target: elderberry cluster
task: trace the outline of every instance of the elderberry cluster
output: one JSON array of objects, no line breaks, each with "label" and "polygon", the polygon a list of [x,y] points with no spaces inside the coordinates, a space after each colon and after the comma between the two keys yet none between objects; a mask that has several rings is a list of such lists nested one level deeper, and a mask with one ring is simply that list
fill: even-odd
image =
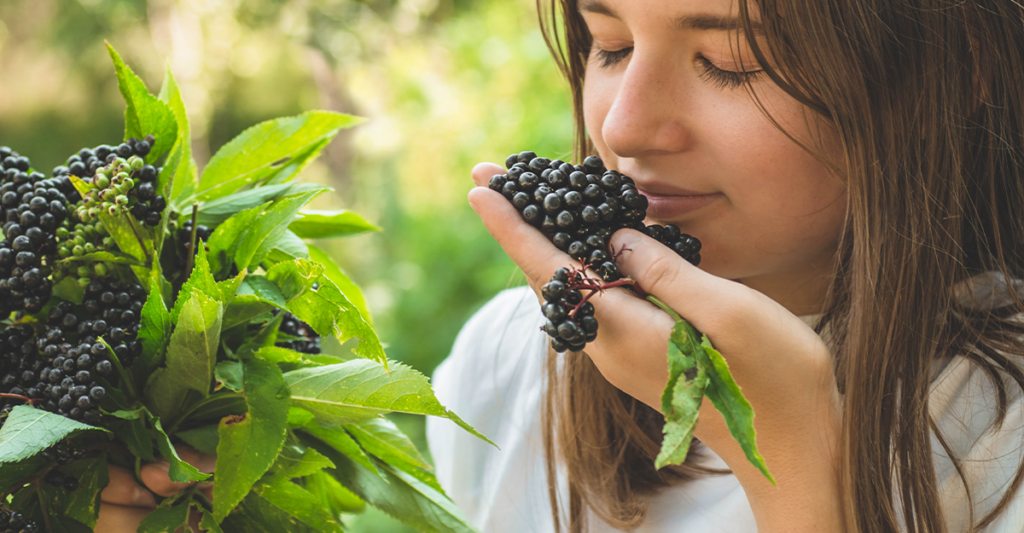
[{"label": "elderberry cluster", "polygon": [[488,188],[502,193],[520,212],[527,222],[537,227],[559,248],[575,259],[585,262],[606,281],[613,281],[623,277],[609,255],[608,240],[615,231],[625,228],[642,229],[648,200],[638,192],[632,179],[613,170],[606,170],[599,158],[592,156],[585,159],[583,165],[572,165],[563,161],[538,157],[533,151],[510,155],[506,161],[507,173],[492,176]]},{"label": "elderberry cluster", "polygon": [[546,319],[543,329],[549,335],[551,348],[558,352],[569,350],[576,352],[582,351],[587,343],[596,339],[598,328],[598,322],[594,315],[595,310],[593,304],[584,300],[584,296],[579,287],[585,283],[585,273],[562,267],[557,270],[549,282],[542,287],[542,296],[545,300],[542,311]]},{"label": "elderberry cluster", "polygon": [[493,175],[488,187],[501,193],[516,207],[527,222],[539,228],[555,246],[581,263],[580,270],[560,268],[542,290],[544,315],[547,320],[543,328],[551,338],[551,346],[556,352],[579,351],[596,338],[598,326],[591,304],[586,301],[592,293],[604,290],[605,286],[587,276],[586,269],[591,268],[604,282],[615,282],[623,277],[615,263],[616,252],[609,248],[610,237],[618,230],[627,228],[639,230],[675,251],[679,256],[695,265],[700,263],[701,243],[694,237],[681,233],[676,225],[644,225],[648,200],[639,192],[632,178],[607,168],[598,156],[588,156],[580,166],[536,156],[534,152],[525,151],[506,158],[507,174]]},{"label": "elderberry cluster", "polygon": [[94,148],[82,148],[79,153],[69,158],[66,166],[57,166],[53,172],[53,176],[62,176],[73,175],[83,179],[94,176],[97,170],[110,162],[116,157],[127,159],[133,156],[144,157],[149,154],[155,141],[155,136],[148,135],[142,140],[131,138],[118,146],[101,145]]},{"label": "elderberry cluster", "polygon": [[30,160],[6,147],[0,147],[3,173],[0,177],[0,218],[3,222],[3,239],[0,243],[0,314],[8,314],[13,311],[38,312],[48,300],[52,291],[52,283],[48,278],[58,246],[56,230],[67,221],[67,204],[77,199],[78,195],[67,177],[46,178],[42,173],[32,172]]},{"label": "elderberry cluster", "polygon": [[97,219],[102,212],[114,217],[125,211],[130,211],[135,218],[149,226],[158,226],[161,220],[162,212],[166,207],[166,202],[163,196],[157,195],[155,186],[159,171],[156,167],[144,163],[143,159],[137,156],[132,156],[126,160],[113,155],[107,164],[96,169],[94,176],[87,182],[94,186],[83,198],[81,203],[74,206],[74,212],[78,219],[87,223]]},{"label": "elderberry cluster", "polygon": [[16,511],[11,511],[4,509],[0,509],[0,532],[7,533],[39,533],[41,530],[36,523],[27,519],[23,514]]}]

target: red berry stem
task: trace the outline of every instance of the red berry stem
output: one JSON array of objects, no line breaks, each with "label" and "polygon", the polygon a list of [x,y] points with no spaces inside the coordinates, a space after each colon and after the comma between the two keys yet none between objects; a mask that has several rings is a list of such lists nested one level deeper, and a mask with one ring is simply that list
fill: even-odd
[{"label": "red berry stem", "polygon": [[0,393],[0,398],[7,398],[23,400],[34,407],[38,403],[42,401],[42,399],[34,399],[24,396],[15,394],[5,393]]}]

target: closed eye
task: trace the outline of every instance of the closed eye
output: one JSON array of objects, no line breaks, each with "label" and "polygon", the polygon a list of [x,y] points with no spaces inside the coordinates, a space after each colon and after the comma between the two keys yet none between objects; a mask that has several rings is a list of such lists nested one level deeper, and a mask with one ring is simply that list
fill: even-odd
[{"label": "closed eye", "polygon": [[608,68],[620,62],[631,54],[633,47],[629,47],[618,50],[612,51],[605,50],[597,47],[594,47],[593,51],[600,62],[600,66],[603,68]]}]

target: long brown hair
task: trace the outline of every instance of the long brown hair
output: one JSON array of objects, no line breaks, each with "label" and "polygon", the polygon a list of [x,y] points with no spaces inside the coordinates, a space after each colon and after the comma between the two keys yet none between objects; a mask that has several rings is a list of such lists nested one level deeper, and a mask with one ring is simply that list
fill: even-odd
[{"label": "long brown hair", "polygon": [[[1007,405],[1007,380],[1024,389],[1024,373],[1016,363],[1024,354],[1020,317],[1024,304],[1015,291],[1009,303],[993,309],[963,304],[951,290],[955,284],[981,272],[997,272],[1008,280],[1024,278],[1024,59],[1024,4],[1002,0],[755,0],[760,13],[784,13],[763,18],[765,46],[750,38],[751,49],[771,80],[837,131],[844,157],[829,168],[848,185],[848,212],[818,332],[829,328],[837,381],[844,396],[843,435],[839,460],[844,510],[849,532],[946,533],[929,441],[934,432],[971,496],[962,468],[928,414],[932,363],[959,354],[986,371],[997,391],[995,427],[1001,426]],[[544,415],[550,494],[557,531],[585,532],[588,511],[619,529],[631,529],[643,521],[646,497],[657,490],[707,473],[692,462],[657,472],[653,467],[664,421],[660,414],[612,387],[584,354],[568,354],[561,362],[550,354]],[[583,127],[582,86],[592,41],[574,0],[536,0],[547,42],[571,88],[575,109],[577,158],[594,152]],[[970,500],[972,532],[992,522],[1006,507],[1024,478],[1021,464],[1001,500],[984,516],[974,516]],[[568,513],[565,517],[553,478],[560,467],[568,478]],[[753,35],[749,0],[737,0],[744,34]],[[822,140],[803,147],[824,161]]]}]

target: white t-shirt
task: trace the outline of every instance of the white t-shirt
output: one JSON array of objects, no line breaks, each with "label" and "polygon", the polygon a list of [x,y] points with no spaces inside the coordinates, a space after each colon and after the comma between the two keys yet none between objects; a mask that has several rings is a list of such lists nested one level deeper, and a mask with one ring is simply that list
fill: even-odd
[{"label": "white t-shirt", "polygon": [[[540,421],[548,340],[540,327],[544,323],[536,297],[528,287],[503,291],[475,314],[459,334],[450,356],[436,371],[432,381],[439,401],[498,444],[499,450],[479,440],[446,419],[427,417],[427,436],[441,486],[464,513],[484,533],[547,533],[553,531]],[[1024,454],[1024,400],[1018,387],[1007,379],[1008,409],[1002,428],[992,431],[996,391],[983,369],[959,356],[934,369],[930,409],[943,435],[961,461],[972,488],[977,520],[1000,500]],[[651,498],[648,517],[635,533],[669,533],[756,532],[756,525],[742,486],[732,474],[705,477],[662,490]],[[968,515],[963,485],[939,443],[933,438],[934,459],[940,492],[950,532],[966,531]],[[1024,488],[1015,495],[1010,507],[984,532],[989,533],[1024,533]],[[702,449],[703,465],[724,469],[728,466],[710,450]],[[590,517],[590,532],[618,531],[597,519]],[[561,495],[567,495],[564,479],[559,480]],[[801,317],[811,326],[818,316]],[[991,289],[984,298],[996,300]],[[973,292],[980,296],[989,284]]]}]

